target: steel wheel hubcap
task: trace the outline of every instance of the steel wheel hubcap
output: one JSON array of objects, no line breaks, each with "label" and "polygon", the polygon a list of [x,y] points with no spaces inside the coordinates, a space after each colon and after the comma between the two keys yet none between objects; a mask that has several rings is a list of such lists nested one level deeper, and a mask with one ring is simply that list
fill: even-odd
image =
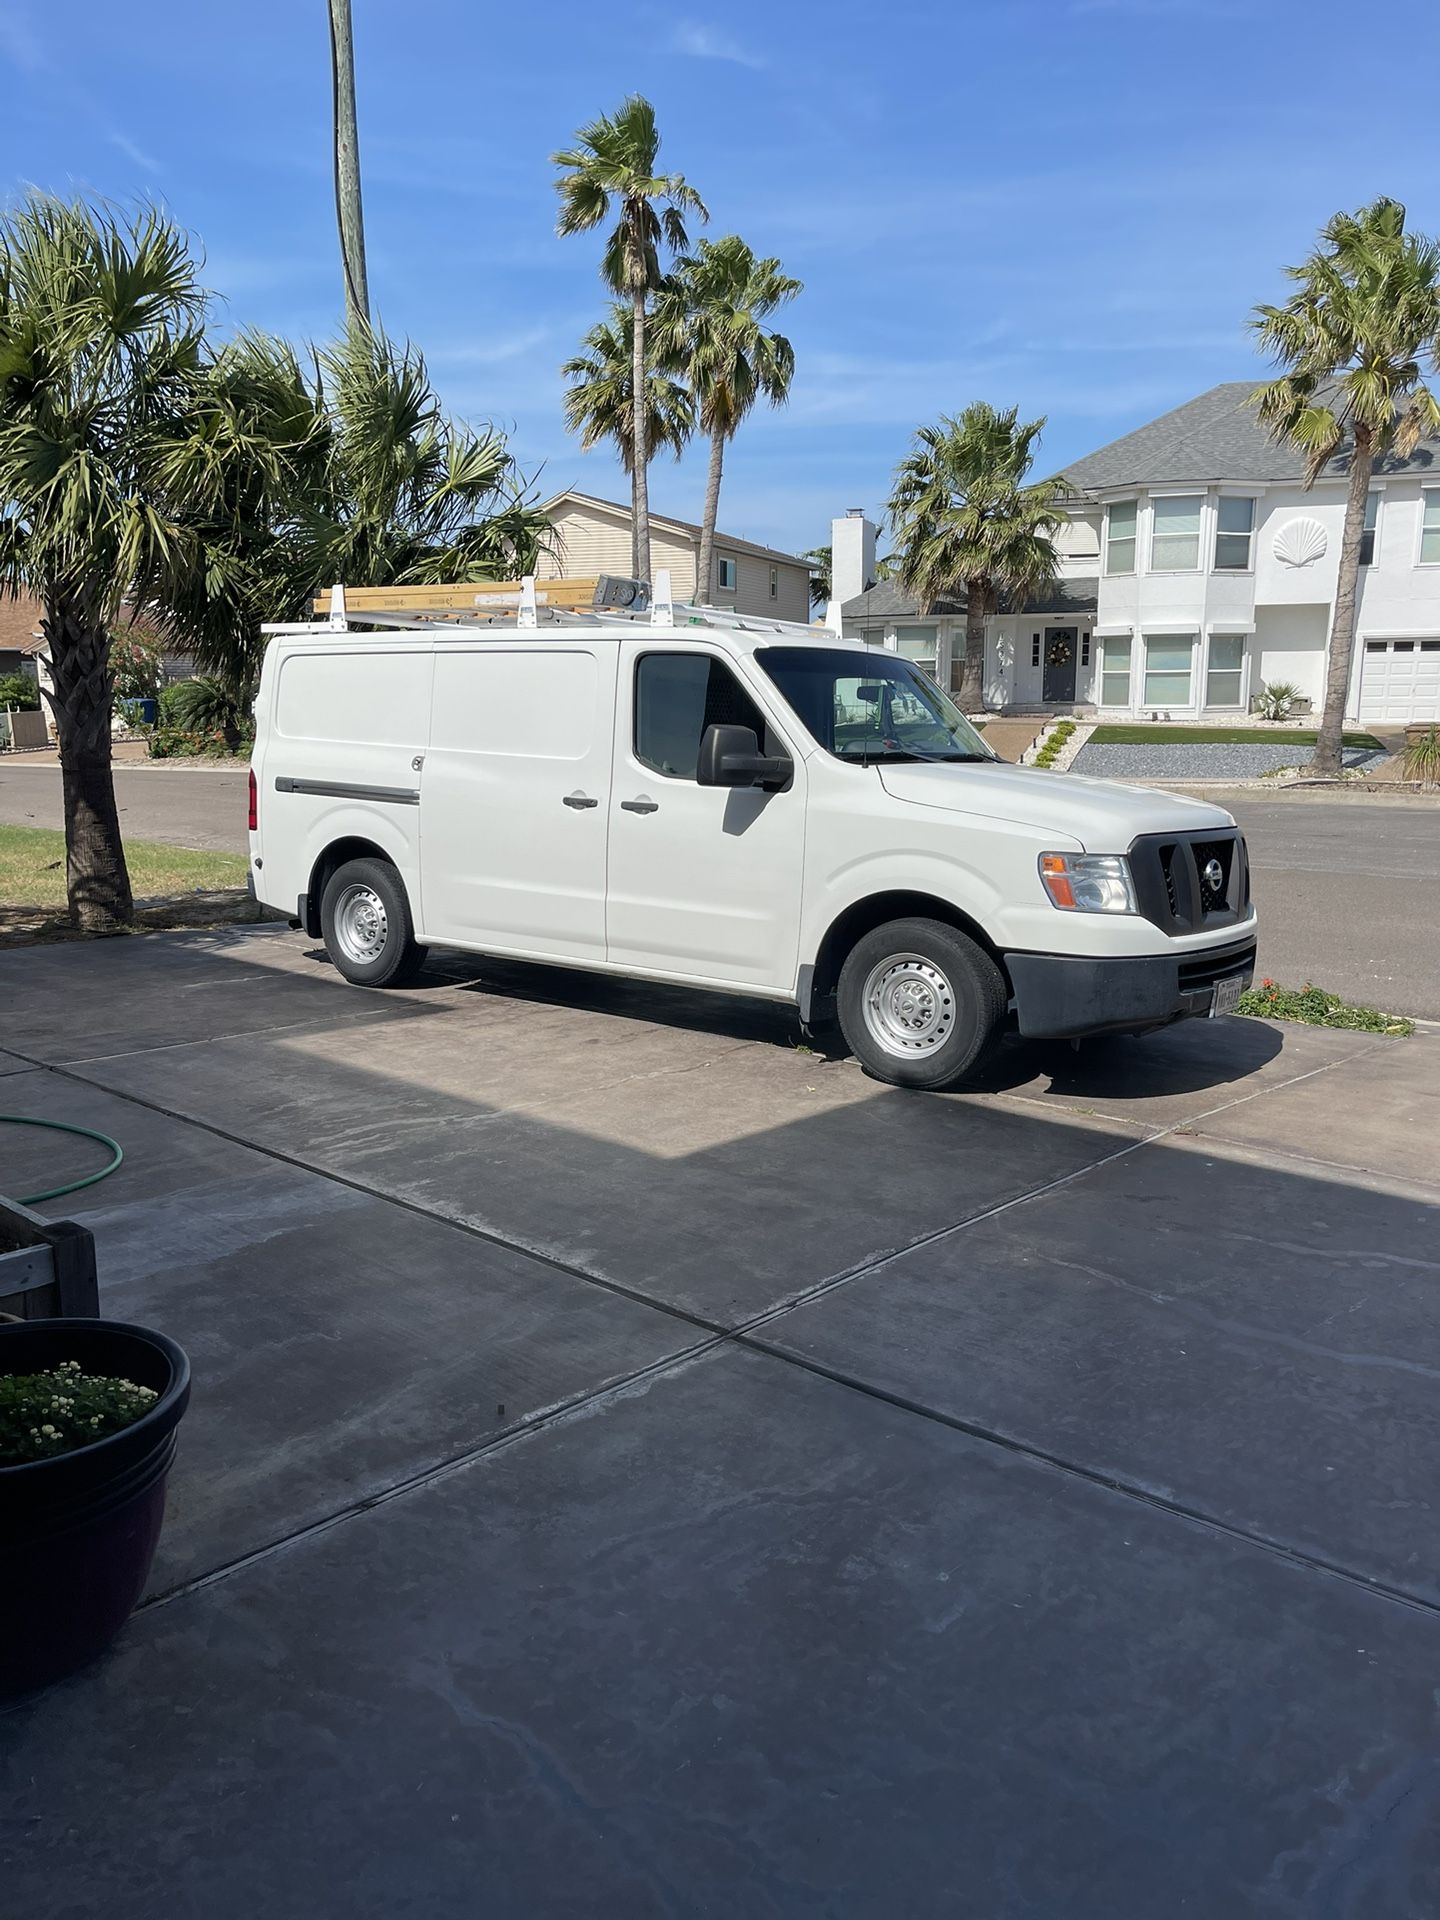
[{"label": "steel wheel hubcap", "polygon": [[357,964],[368,964],[379,958],[384,949],[388,934],[388,919],[384,903],[370,887],[352,884],[345,889],[336,905],[334,920],[336,940],[346,958]]},{"label": "steel wheel hubcap", "polygon": [[933,962],[918,954],[899,954],[886,959],[873,968],[864,986],[863,1005],[866,1027],[872,1039],[887,1052],[904,1057],[926,1056],[942,1047],[954,1029],[956,1015],[955,996],[948,978]]}]

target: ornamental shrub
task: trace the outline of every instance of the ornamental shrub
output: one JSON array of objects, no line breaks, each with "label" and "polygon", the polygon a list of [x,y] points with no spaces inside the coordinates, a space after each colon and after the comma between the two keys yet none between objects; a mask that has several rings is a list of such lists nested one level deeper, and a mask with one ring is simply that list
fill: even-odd
[{"label": "ornamental shrub", "polygon": [[122,1378],[86,1375],[77,1361],[65,1361],[54,1368],[30,1375],[0,1375],[0,1466],[15,1466],[67,1452],[127,1427],[147,1411],[158,1397],[155,1391]]}]

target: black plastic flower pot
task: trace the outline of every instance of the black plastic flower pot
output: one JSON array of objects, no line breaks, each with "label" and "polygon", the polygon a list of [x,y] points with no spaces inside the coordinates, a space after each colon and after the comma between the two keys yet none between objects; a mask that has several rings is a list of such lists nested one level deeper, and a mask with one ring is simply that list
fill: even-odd
[{"label": "black plastic flower pot", "polygon": [[0,1471],[0,1698],[11,1701],[55,1681],[100,1654],[118,1633],[142,1594],[161,1528],[168,1475],[190,1389],[189,1361],[177,1343],[155,1331],[105,1319],[60,1318],[0,1325],[0,1374],[31,1374],[73,1360],[88,1374],[127,1379],[157,1391],[157,1401],[133,1424],[75,1450]]}]

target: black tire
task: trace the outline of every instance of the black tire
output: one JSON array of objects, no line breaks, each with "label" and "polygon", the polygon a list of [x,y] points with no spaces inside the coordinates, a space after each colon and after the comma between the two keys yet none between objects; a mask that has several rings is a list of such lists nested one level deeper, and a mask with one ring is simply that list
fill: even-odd
[{"label": "black tire", "polygon": [[[426,960],[428,950],[416,943],[406,889],[396,869],[385,860],[365,858],[347,862],[333,873],[324,887],[321,903],[321,924],[325,945],[336,968],[350,983],[371,987],[399,986],[413,980]],[[374,937],[368,943],[358,936],[361,927],[368,927]],[[366,956],[366,945],[373,945],[374,953]]]},{"label": "black tire", "polygon": [[[921,917],[889,922],[862,937],[847,956],[838,981],[838,1017],[847,1045],[871,1076],[897,1086],[934,1090],[955,1086],[978,1071],[999,1039],[1009,1002],[1005,977],[990,955],[974,941],[947,923]],[[885,980],[886,962],[893,962],[894,976]]]}]

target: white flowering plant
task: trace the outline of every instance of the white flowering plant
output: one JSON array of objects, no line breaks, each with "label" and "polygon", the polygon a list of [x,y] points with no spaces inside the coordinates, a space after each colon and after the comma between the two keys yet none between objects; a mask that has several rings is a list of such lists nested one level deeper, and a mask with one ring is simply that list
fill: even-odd
[{"label": "white flowering plant", "polygon": [[32,1374],[0,1375],[0,1466],[21,1465],[76,1449],[131,1425],[157,1401],[156,1391],[122,1378],[87,1375],[76,1361],[62,1361],[57,1367]]}]

